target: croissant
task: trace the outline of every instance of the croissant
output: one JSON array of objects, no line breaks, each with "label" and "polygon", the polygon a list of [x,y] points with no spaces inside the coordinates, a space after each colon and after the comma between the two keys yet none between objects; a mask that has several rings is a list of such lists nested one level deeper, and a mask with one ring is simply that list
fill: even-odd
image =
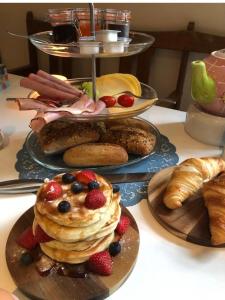
[{"label": "croissant", "polygon": [[225,243],[225,172],[218,177],[208,182],[203,185],[203,196],[205,205],[208,210],[210,227],[211,237],[211,241],[212,245],[219,245]]},{"label": "croissant", "polygon": [[225,171],[225,161],[221,158],[191,158],[186,160],[176,167],[172,174],[171,178],[168,184],[163,197],[163,201],[166,206],[171,209],[175,209],[181,207],[183,202],[189,197],[193,195],[196,192],[202,187],[203,183],[208,181],[223,171]]}]

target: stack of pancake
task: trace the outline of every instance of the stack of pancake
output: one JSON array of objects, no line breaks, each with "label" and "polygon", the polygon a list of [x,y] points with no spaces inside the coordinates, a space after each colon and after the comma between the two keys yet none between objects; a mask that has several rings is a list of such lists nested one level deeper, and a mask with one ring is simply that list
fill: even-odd
[{"label": "stack of pancake", "polygon": [[[54,240],[39,244],[45,254],[57,261],[75,264],[88,260],[90,256],[107,248],[114,239],[114,231],[120,219],[121,209],[119,204],[120,200],[120,193],[113,193],[112,185],[101,176],[96,174],[96,179],[100,186],[100,189],[103,193],[106,199],[105,205],[97,209],[87,209],[84,204],[88,189],[85,189],[81,192],[76,194],[71,191],[71,184],[66,184],[62,182],[62,173],[52,179],[61,185],[63,192],[60,197],[52,201],[45,201],[43,195],[45,188],[48,183],[47,180],[41,187],[37,195],[37,200],[34,209],[35,216],[33,224],[33,232],[38,224],[46,234]],[[64,199],[70,203],[71,208],[68,212],[64,213],[59,212],[57,208],[59,203]]]}]

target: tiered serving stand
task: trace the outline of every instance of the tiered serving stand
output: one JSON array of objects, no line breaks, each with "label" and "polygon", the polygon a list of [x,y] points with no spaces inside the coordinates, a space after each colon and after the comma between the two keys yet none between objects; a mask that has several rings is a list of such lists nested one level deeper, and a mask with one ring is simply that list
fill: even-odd
[{"label": "tiered serving stand", "polygon": [[[38,274],[34,263],[25,268],[19,261],[15,259],[15,252],[17,248],[16,240],[26,227],[32,225],[33,215],[33,210],[32,208],[21,216],[12,229],[9,236],[6,247],[6,258],[9,270],[18,287],[27,295],[39,299],[96,299],[103,299],[111,294],[122,285],[132,271],[135,264],[138,253],[139,245],[139,234],[137,225],[133,217],[126,208],[122,208],[124,214],[130,218],[131,224],[126,232],[123,236],[123,246],[121,254],[113,258],[113,273],[109,276],[99,276],[93,273],[89,274],[87,278],[75,278],[60,276],[55,272],[46,278]],[[91,116],[74,115],[74,121],[82,121],[86,122],[99,121],[106,121],[109,119],[124,119],[134,117],[151,107],[157,99],[156,92],[150,86],[141,83],[143,99],[136,100],[135,105],[130,108],[114,107],[106,113],[102,113],[96,116]],[[79,47],[77,43],[65,44],[54,44],[52,41],[52,32],[48,31],[35,34],[30,37],[30,41],[38,48],[42,51],[48,54],[64,57],[84,57],[79,52]],[[99,53],[98,55],[84,55],[92,59],[92,76],[94,101],[96,99],[96,90],[95,81],[96,77],[95,70],[95,61],[96,57],[118,57],[132,55],[139,53],[148,47],[154,42],[154,38],[150,36],[140,33],[132,32],[130,34],[132,41],[128,48],[124,53],[114,54]],[[50,163],[45,163],[45,155],[41,159],[37,155],[38,146],[36,142],[34,133],[30,133],[26,141],[27,149],[35,161],[44,166],[58,171],[62,171],[66,169],[58,164],[54,157]],[[135,122],[141,122],[143,126],[156,135],[158,141],[160,136],[157,129],[149,122],[135,118]],[[75,84],[80,83],[81,80],[76,79],[69,82]],[[37,97],[36,92],[31,92],[30,97]],[[138,159],[133,159],[133,163],[138,161]],[[85,77],[84,81],[88,81]],[[102,168],[98,167],[98,171]],[[138,158],[143,160],[143,157]],[[91,10],[93,13],[93,6]]]},{"label": "tiered serving stand", "polygon": [[[67,81],[74,86],[79,85],[84,81],[91,81],[93,89],[93,97],[96,102],[96,58],[119,57],[131,56],[139,53],[151,46],[154,42],[154,37],[143,33],[131,31],[129,35],[131,41],[124,51],[119,53],[105,53],[100,51],[98,54],[84,54],[80,53],[80,48],[79,43],[75,42],[65,44],[53,42],[53,31],[46,31],[34,34],[29,37],[30,40],[33,45],[45,53],[56,56],[63,57],[90,58],[92,63],[92,73],[90,78],[71,79]],[[134,117],[142,113],[151,107],[157,101],[157,95],[155,90],[147,84],[141,83],[142,94],[141,97],[136,99],[134,105],[130,107],[115,106],[104,111],[99,114],[90,116],[81,114],[75,115],[69,118],[75,121],[93,122],[104,121],[112,119],[121,119]],[[29,153],[35,161],[41,165],[49,168],[55,170],[65,171],[72,168],[67,167],[60,156],[47,156],[43,154],[39,146],[35,133],[30,133],[27,138],[26,145]],[[160,135],[156,127],[149,122],[139,119],[148,130],[156,136],[156,143],[155,147],[151,153],[144,157],[130,156],[127,165],[138,162],[138,161],[142,160],[155,152],[158,146],[160,138]],[[89,3],[90,11],[91,36],[95,38],[94,10],[93,5]],[[98,170],[112,169],[124,166],[125,165],[118,165],[116,166],[111,166],[97,167]],[[35,92],[30,93],[29,97],[35,98],[39,95]]]}]

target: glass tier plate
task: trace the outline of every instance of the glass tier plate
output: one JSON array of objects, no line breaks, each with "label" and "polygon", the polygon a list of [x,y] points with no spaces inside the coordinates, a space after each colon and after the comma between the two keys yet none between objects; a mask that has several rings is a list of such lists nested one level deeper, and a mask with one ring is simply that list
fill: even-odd
[{"label": "glass tier plate", "polygon": [[[75,42],[71,43],[63,44],[58,44],[53,42],[53,36],[52,31],[47,31],[41,32],[29,36],[31,43],[36,47],[42,51],[50,55],[58,56],[63,57],[91,57],[91,54],[81,54],[79,44]],[[113,52],[102,53],[100,48],[100,53],[94,55],[97,57],[117,57],[128,56],[136,54],[142,51],[150,46],[154,43],[155,39],[153,36],[143,33],[131,31],[129,37],[131,41],[128,47],[126,47],[125,51],[121,53],[111,53]]]},{"label": "glass tier plate", "polygon": [[[133,117],[138,115],[149,109],[154,103],[158,100],[156,91],[151,87],[147,84],[141,83],[142,95],[140,95],[144,98],[136,98],[133,107],[124,107],[117,105],[106,110],[97,115],[85,115],[79,114],[71,116],[67,118],[73,119],[77,121],[91,121],[89,120],[99,121],[109,119],[119,119]],[[79,87],[82,82],[91,81],[91,78],[80,78],[76,79],[71,79],[67,81],[74,86]],[[32,91],[27,97],[35,99],[40,95],[36,91]]]},{"label": "glass tier plate", "polygon": [[[45,155],[41,149],[38,139],[37,134],[33,132],[30,132],[27,137],[25,142],[26,148],[32,159],[40,165],[46,168],[53,170],[59,171],[66,172],[70,170],[82,169],[83,168],[78,166],[73,168],[66,165],[63,160],[63,154]],[[88,165],[84,167],[89,169],[101,171],[106,171],[115,169],[134,164],[143,160],[154,154],[160,146],[161,142],[160,134],[158,130],[154,125],[147,121],[140,118],[134,118],[137,122],[142,123],[142,128],[152,133],[156,138],[156,142],[152,152],[145,156],[129,155],[129,159],[128,162],[123,164],[110,166],[103,166],[89,167]]]}]

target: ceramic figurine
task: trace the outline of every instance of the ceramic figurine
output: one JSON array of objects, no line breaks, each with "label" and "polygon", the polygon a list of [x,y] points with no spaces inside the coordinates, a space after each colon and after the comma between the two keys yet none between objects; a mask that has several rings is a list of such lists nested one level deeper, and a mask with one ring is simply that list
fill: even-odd
[{"label": "ceramic figurine", "polygon": [[203,61],[199,60],[192,62],[192,97],[206,112],[224,117],[225,117],[225,49],[212,52],[210,56],[206,57]]}]

